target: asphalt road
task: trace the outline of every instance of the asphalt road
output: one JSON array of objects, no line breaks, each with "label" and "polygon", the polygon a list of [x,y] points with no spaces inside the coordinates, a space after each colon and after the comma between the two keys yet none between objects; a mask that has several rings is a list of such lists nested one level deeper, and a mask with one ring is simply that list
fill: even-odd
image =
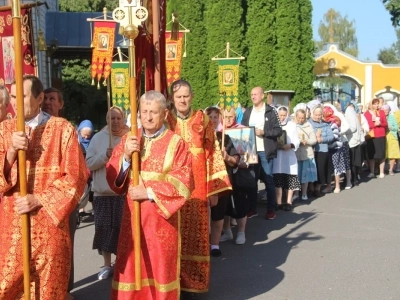
[{"label": "asphalt road", "polygon": [[[270,300],[309,299],[360,299],[367,300],[400,299],[400,204],[400,174],[382,179],[374,179],[350,190],[343,191],[339,194],[329,194],[315,200],[298,203],[293,212],[279,211],[275,220],[268,221],[263,218],[267,207],[263,203],[259,204],[259,216],[248,220],[245,245],[236,245],[231,241],[221,243],[222,257],[212,259],[211,283],[209,293],[202,295],[200,299],[230,300],[235,299],[266,299]],[[102,257],[91,247],[94,230],[93,219],[89,216],[80,226],[76,233],[75,254],[75,288],[72,293],[77,300],[90,299],[109,299],[111,280],[97,281],[97,275],[102,265]]]}]

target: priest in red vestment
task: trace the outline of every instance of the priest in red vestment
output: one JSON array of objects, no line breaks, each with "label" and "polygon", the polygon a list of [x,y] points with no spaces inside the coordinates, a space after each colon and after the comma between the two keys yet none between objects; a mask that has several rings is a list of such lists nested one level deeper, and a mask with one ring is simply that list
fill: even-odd
[{"label": "priest in red vestment", "polygon": [[[161,93],[154,91],[148,91],[140,98],[140,119],[143,127],[138,133],[138,138],[128,134],[123,137],[119,145],[115,148],[107,166],[107,179],[111,188],[118,194],[127,193],[127,199],[124,209],[118,246],[112,286],[112,299],[164,300],[177,300],[180,296],[180,285],[179,274],[181,242],[180,223],[180,209],[189,197],[193,189],[193,182],[191,156],[187,146],[183,139],[169,130],[163,125],[168,113],[165,97]],[[141,221],[141,279],[142,287],[140,291],[135,290],[135,277],[134,242],[132,233],[131,218],[134,211],[133,201],[140,201]],[[130,168],[131,156],[134,151],[140,152],[140,182],[138,186],[133,186],[128,175]]]},{"label": "priest in red vestment", "polygon": [[[87,177],[85,161],[79,147],[75,128],[64,119],[51,116],[39,110],[43,99],[43,85],[37,77],[29,75],[24,77],[23,87],[24,91],[24,111],[26,123],[25,132],[17,131],[17,119],[6,120],[0,124],[0,192],[3,196],[0,201],[0,299],[23,299],[23,274],[21,214],[30,213],[31,249],[31,294],[30,299],[50,300],[57,299],[66,299],[70,270],[71,244],[69,234],[69,215],[76,207],[86,185]],[[27,190],[27,196],[20,197],[19,180],[17,166],[17,150],[26,150]],[[11,97],[15,97],[12,91]]]},{"label": "priest in red vestment", "polygon": [[182,79],[171,84],[172,100],[175,108],[168,116],[168,122],[169,128],[184,139],[188,144],[192,154],[195,188],[190,198],[183,207],[181,211],[182,217],[182,239],[181,290],[192,295],[186,295],[187,298],[193,298],[196,293],[203,293],[208,291],[210,271],[209,238],[209,223],[207,199],[211,206],[217,205],[218,194],[231,189],[231,185],[216,137],[214,127],[207,116],[201,110],[197,111],[191,109],[191,103],[193,95],[190,84]]}]

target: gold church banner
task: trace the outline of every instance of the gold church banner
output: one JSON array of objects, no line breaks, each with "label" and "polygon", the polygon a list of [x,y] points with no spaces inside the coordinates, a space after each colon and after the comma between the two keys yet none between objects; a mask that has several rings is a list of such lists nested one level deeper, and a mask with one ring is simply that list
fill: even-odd
[{"label": "gold church banner", "polygon": [[183,32],[178,32],[178,40],[171,40],[171,32],[167,31],[165,34],[166,40],[166,60],[167,86],[169,87],[172,83],[180,78],[182,62],[183,36]]},{"label": "gold church banner", "polygon": [[92,85],[95,85],[95,78],[97,78],[98,84],[98,88],[100,88],[100,81],[103,76],[105,82],[109,75],[111,70],[111,65],[113,56],[116,25],[115,21],[93,21],[94,28],[93,39],[93,49],[91,69]]}]

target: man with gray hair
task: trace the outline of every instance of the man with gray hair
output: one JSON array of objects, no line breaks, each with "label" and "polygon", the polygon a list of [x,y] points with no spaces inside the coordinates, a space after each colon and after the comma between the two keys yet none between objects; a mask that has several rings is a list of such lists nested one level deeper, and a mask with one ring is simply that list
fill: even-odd
[{"label": "man with gray hair", "polygon": [[[164,122],[168,116],[168,111],[165,97],[161,93],[154,91],[148,91],[140,99],[139,111],[142,128],[138,130],[138,137],[126,133],[114,151],[106,167],[108,184],[115,193],[127,195],[127,200],[123,214],[112,286],[111,299],[180,299],[180,280],[179,276],[180,260],[180,209],[189,198],[194,187],[193,179],[191,154],[186,143],[182,138],[165,127]],[[142,288],[137,291],[135,287],[135,263],[134,242],[131,223],[131,217],[134,213],[134,201],[140,202],[141,225],[141,258],[142,272],[141,276]],[[139,152],[139,185],[133,186],[130,175],[131,158],[134,152]]]},{"label": "man with gray hair", "polygon": [[6,87],[4,85],[0,85],[0,100],[1,98],[0,105],[0,123],[8,118],[7,113],[7,109],[9,105],[10,101],[10,97]]}]

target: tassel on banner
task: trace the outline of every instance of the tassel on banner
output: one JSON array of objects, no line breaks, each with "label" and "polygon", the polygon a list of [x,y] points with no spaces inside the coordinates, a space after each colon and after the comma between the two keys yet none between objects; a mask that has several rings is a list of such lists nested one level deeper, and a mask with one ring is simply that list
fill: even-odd
[{"label": "tassel on banner", "polygon": [[94,78],[92,78],[92,82],[91,85],[94,86],[95,84]]},{"label": "tassel on banner", "polygon": [[97,85],[97,89],[101,90],[100,89],[100,82],[98,81]]},{"label": "tassel on banner", "polygon": [[107,81],[108,80],[104,79],[103,84],[103,86],[107,86]]},{"label": "tassel on banner", "polygon": [[172,15],[172,21],[173,21],[171,33],[171,40],[173,40],[175,41],[179,39],[179,34],[180,26],[178,18],[178,13],[176,12],[175,11]]}]

